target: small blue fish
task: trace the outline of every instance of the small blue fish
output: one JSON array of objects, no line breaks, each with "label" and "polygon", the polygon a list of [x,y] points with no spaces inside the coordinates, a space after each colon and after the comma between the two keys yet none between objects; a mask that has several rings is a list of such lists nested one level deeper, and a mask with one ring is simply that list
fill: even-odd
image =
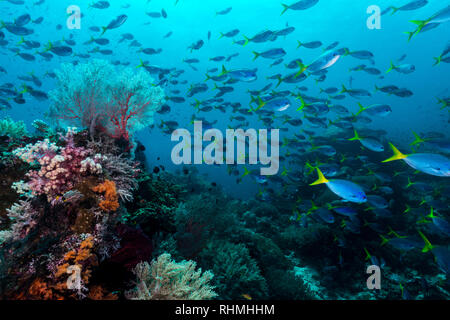
[{"label": "small blue fish", "polygon": [[350,181],[338,179],[327,180],[322,173],[319,168],[316,168],[318,175],[318,180],[310,184],[311,186],[321,184],[326,184],[329,189],[334,193],[346,201],[357,203],[363,203],[367,201],[367,197],[362,188],[358,185]]},{"label": "small blue fish", "polygon": [[444,177],[450,177],[450,159],[446,158],[446,157],[439,154],[423,153],[418,153],[406,155],[401,153],[392,143],[389,143],[392,150],[394,154],[393,156],[381,162],[388,162],[396,160],[402,160],[406,162],[409,166],[415,169],[430,175]]}]

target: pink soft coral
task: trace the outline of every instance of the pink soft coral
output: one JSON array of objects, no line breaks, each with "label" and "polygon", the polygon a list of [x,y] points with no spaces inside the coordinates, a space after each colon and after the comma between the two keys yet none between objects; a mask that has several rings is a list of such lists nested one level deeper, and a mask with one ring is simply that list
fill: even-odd
[{"label": "pink soft coral", "polygon": [[46,194],[49,202],[56,197],[70,190],[80,181],[80,177],[88,173],[97,174],[102,172],[102,167],[100,163],[104,157],[98,154],[91,158],[92,150],[81,147],[76,147],[73,140],[73,132],[69,130],[67,134],[64,138],[66,142],[66,147],[59,147],[48,140],[40,141],[33,145],[30,144],[23,148],[15,149],[14,154],[30,164],[40,164],[40,170],[31,170],[26,175],[29,179],[27,185],[33,196],[36,195]]}]

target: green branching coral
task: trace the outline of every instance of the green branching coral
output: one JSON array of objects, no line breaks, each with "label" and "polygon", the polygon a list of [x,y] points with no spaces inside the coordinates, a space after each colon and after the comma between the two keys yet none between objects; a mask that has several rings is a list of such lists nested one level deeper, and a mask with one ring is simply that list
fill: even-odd
[{"label": "green branching coral", "polygon": [[11,118],[7,117],[1,120],[0,121],[0,136],[7,136],[13,139],[19,139],[28,134],[25,123],[23,121],[19,121],[15,122]]},{"label": "green branching coral", "polygon": [[209,271],[202,273],[201,269],[196,270],[196,263],[193,261],[185,261],[178,263],[172,260],[170,254],[165,253],[159,256],[157,260],[152,261],[151,265],[146,262],[141,262],[135,267],[134,272],[137,278],[137,285],[135,289],[126,293],[127,298],[139,300],[204,300],[213,298],[217,295],[209,284],[214,275]]},{"label": "green branching coral", "polygon": [[265,279],[261,276],[259,268],[256,261],[251,257],[248,249],[243,244],[235,244],[223,241],[214,241],[209,243],[201,255],[203,261],[210,265],[215,275],[214,282],[221,299],[241,299],[243,294],[247,294],[256,299],[267,298],[267,287]]}]

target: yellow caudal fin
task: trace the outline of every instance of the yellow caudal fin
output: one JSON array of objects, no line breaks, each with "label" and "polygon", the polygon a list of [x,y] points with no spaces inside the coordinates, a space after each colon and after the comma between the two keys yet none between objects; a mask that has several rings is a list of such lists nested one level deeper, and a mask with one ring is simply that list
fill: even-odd
[{"label": "yellow caudal fin", "polygon": [[251,39],[247,38],[249,37],[243,36],[245,38],[245,42],[244,42],[243,46],[246,46],[249,42]]},{"label": "yellow caudal fin", "polygon": [[227,74],[228,72],[225,67],[226,66],[222,65],[222,72],[217,76],[221,76]]},{"label": "yellow caudal fin", "polygon": [[400,9],[398,8],[393,6],[389,7],[392,9],[391,15],[393,15]]},{"label": "yellow caudal fin", "polygon": [[389,242],[389,239],[388,239],[381,234],[379,235],[382,240],[380,244],[380,246],[382,246]]},{"label": "yellow caudal fin", "polygon": [[299,93],[298,96],[295,98],[298,99],[301,101],[301,104],[297,110],[298,111],[304,110],[303,109],[306,105],[305,101],[303,99]]},{"label": "yellow caudal fin", "polygon": [[366,261],[371,259],[371,256],[369,252],[366,248],[363,248],[366,254],[365,261],[366,259]]},{"label": "yellow caudal fin", "polygon": [[415,24],[419,27],[418,28],[416,32],[417,33],[419,33],[423,28],[423,27],[429,23],[429,20],[411,20],[410,22]]},{"label": "yellow caudal fin", "polygon": [[416,29],[415,31],[409,32],[407,31],[402,33],[409,35],[408,36],[408,42],[413,38],[416,33]]},{"label": "yellow caudal fin", "polygon": [[426,237],[419,229],[418,232],[421,237],[424,241],[425,245],[423,249],[422,248],[422,252],[424,252],[424,253],[429,251],[433,249],[434,247]]},{"label": "yellow caudal fin", "polygon": [[283,10],[280,15],[282,15],[289,9],[289,5],[284,4],[280,4],[283,6]]},{"label": "yellow caudal fin", "polygon": [[393,155],[393,156],[381,162],[383,162],[383,163],[392,161],[397,160],[399,160],[407,158],[407,155],[402,154],[392,143],[389,143],[390,146],[394,154]]},{"label": "yellow caudal fin", "polygon": [[241,177],[242,178],[250,174],[250,172],[244,165],[244,172]]},{"label": "yellow caudal fin", "polygon": [[353,137],[347,140],[351,141],[360,140],[360,138],[355,128],[354,131],[354,137]]},{"label": "yellow caudal fin", "polygon": [[408,183],[406,187],[407,188],[408,188],[415,184],[415,183],[411,181],[409,177],[408,178]]},{"label": "yellow caudal fin", "polygon": [[283,78],[281,76],[277,76],[278,83],[277,84],[275,88],[276,88],[283,82]]},{"label": "yellow caudal fin", "polygon": [[265,102],[263,102],[261,98],[259,96],[257,97],[258,99],[258,106],[255,111],[256,111],[262,108],[265,104]]},{"label": "yellow caudal fin", "polygon": [[307,173],[307,175],[311,174],[317,167],[313,166],[308,162],[310,161],[307,161],[305,165],[306,165],[306,166],[309,170]]},{"label": "yellow caudal fin", "polygon": [[361,103],[358,103],[359,109],[359,111],[354,115],[357,116],[367,109],[366,107],[365,109]]},{"label": "yellow caudal fin", "polygon": [[318,180],[317,180],[314,182],[310,184],[310,186],[326,183],[327,183],[330,181],[326,179],[323,174],[319,168],[316,168],[318,175]]},{"label": "yellow caudal fin", "polygon": [[391,60],[390,67],[386,72],[386,74],[390,72],[396,68],[396,67]]},{"label": "yellow caudal fin", "polygon": [[434,60],[435,58],[435,64],[434,62],[433,66],[439,65],[441,61],[442,57],[443,56],[438,56],[440,57],[433,57]]},{"label": "yellow caudal fin", "polygon": [[139,68],[144,67],[146,66],[144,61],[141,59],[140,60],[140,64],[135,68]]},{"label": "yellow caudal fin", "polygon": [[429,216],[428,214],[427,217],[432,219],[437,217],[434,215],[434,211],[433,207],[431,207],[430,212]]},{"label": "yellow caudal fin", "polygon": [[302,63],[298,61],[297,60],[297,64],[299,68],[299,70],[294,77],[294,79],[295,79],[301,75],[308,67],[306,66]]}]

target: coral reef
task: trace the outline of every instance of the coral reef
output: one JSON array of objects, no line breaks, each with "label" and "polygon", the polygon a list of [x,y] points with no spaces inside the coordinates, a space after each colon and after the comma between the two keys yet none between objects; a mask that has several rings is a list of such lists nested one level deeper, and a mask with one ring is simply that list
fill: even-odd
[{"label": "coral reef", "polygon": [[215,276],[213,280],[219,294],[222,299],[236,299],[241,298],[243,294],[249,295],[256,299],[262,299],[267,296],[267,287],[266,280],[262,277],[256,261],[251,257],[248,249],[243,244],[234,244],[223,241],[218,241],[214,242],[210,242],[206,248],[201,253],[201,260],[210,265]]},{"label": "coral reef", "polygon": [[162,254],[150,264],[146,262],[142,262],[137,265],[134,270],[137,280],[136,288],[126,293],[127,297],[131,299],[146,300],[202,300],[214,298],[216,295],[209,283],[213,276],[211,272],[207,271],[202,273],[201,269],[196,270],[196,263],[192,261],[184,261],[178,264],[172,260],[170,254]]},{"label": "coral reef", "polygon": [[112,211],[116,211],[119,207],[118,196],[116,189],[116,185],[115,182],[108,180],[104,180],[106,181],[101,184],[99,184],[99,185],[92,188],[93,191],[99,193],[104,193],[104,195],[105,199],[99,202],[99,208],[106,212]]},{"label": "coral reef", "polygon": [[1,119],[0,122],[0,136],[7,136],[11,139],[16,140],[21,138],[24,136],[28,135],[28,134],[25,123],[22,121],[14,122],[11,118],[7,117],[8,118]]}]

